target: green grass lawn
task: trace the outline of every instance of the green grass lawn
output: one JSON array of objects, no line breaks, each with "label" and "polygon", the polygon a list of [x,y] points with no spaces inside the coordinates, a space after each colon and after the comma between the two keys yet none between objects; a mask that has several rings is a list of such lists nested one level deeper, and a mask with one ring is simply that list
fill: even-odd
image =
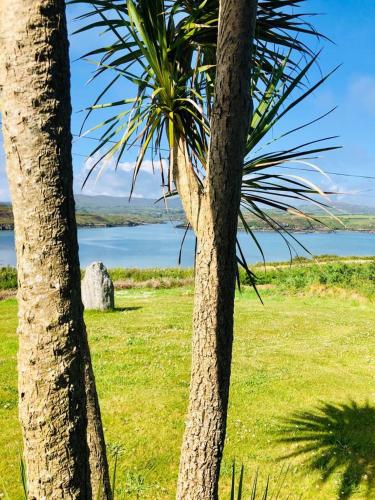
[{"label": "green grass lawn", "polygon": [[[366,498],[366,488],[371,487],[370,498],[375,498],[375,344],[374,305],[370,301],[351,298],[284,295],[274,290],[263,290],[265,306],[261,305],[252,291],[247,290],[236,298],[236,332],[227,439],[222,469],[221,498],[228,499],[232,460],[245,464],[245,481],[249,487],[251,478],[258,467],[261,483],[268,475],[277,476],[284,465],[290,467],[280,498],[334,499],[339,498]],[[118,451],[119,457],[116,487],[117,498],[173,499],[188,394],[190,357],[190,329],[193,297],[191,289],[179,288],[166,290],[124,290],[117,293],[117,310],[110,313],[90,313],[86,316],[109,453],[111,457]],[[16,363],[16,300],[0,301],[0,490],[6,491],[12,500],[22,498],[19,468],[21,439],[17,416]],[[299,449],[311,443],[311,454],[299,455]],[[315,415],[317,406],[330,403],[321,415]],[[289,422],[296,412],[305,412],[299,421]],[[312,438],[309,442],[298,440],[307,436]]]}]

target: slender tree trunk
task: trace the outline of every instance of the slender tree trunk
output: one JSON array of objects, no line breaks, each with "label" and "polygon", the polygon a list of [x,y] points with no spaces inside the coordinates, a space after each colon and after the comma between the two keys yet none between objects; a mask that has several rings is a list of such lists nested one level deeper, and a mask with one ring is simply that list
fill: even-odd
[{"label": "slender tree trunk", "polygon": [[85,361],[85,380],[86,398],[87,420],[87,442],[89,450],[90,482],[91,480],[92,494],[94,500],[111,500],[112,496],[104,435],[101,418],[99,402],[95,385],[95,381],[87,338],[85,329],[83,341],[84,343],[83,349]]},{"label": "slender tree trunk", "polygon": [[[192,359],[192,370],[188,416],[181,456],[177,495],[178,499],[210,500],[218,498],[218,486],[221,460],[224,446],[230,379],[233,333],[233,319],[236,265],[236,237],[245,144],[251,112],[250,83],[250,59],[257,7],[257,0],[221,0],[220,6],[214,110],[211,125],[211,139],[208,169],[203,192],[200,197],[198,221],[192,223],[197,235],[198,245],[196,264]],[[191,208],[187,212],[195,213]]]},{"label": "slender tree trunk", "polygon": [[0,38],[2,51],[0,73],[4,141],[7,163],[7,170],[14,211],[19,289],[19,348],[18,359],[19,381],[19,412],[23,433],[30,499],[91,499],[103,481],[103,498],[110,498],[107,463],[99,410],[83,318],[80,287],[80,274],[72,181],[70,118],[71,114],[68,47],[64,0],[0,0]]}]

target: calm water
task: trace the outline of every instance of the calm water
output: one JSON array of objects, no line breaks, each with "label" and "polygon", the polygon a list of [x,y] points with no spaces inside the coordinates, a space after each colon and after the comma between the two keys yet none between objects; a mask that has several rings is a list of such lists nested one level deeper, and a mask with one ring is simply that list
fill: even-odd
[{"label": "calm water", "polygon": [[[174,228],[172,224],[162,224],[131,227],[101,228],[93,229],[85,228],[79,230],[78,234],[80,250],[80,261],[83,268],[93,261],[102,260],[107,267],[173,267],[177,265],[180,246],[184,230]],[[360,256],[375,255],[375,234],[352,232],[337,232],[335,233],[300,233],[296,235],[300,242],[314,255],[325,254],[335,254],[343,256],[355,255]],[[289,260],[289,252],[281,237],[273,233],[267,233],[259,232],[257,237],[263,247],[267,261]],[[0,231],[0,266],[9,265],[15,265],[16,261],[14,247],[14,233],[10,231]],[[246,233],[241,232],[239,238],[248,262],[253,263],[262,260],[259,252]],[[193,262],[194,247],[195,243],[193,235],[189,230],[183,249],[182,266],[191,266]],[[298,255],[307,255],[302,249],[298,248]]]}]

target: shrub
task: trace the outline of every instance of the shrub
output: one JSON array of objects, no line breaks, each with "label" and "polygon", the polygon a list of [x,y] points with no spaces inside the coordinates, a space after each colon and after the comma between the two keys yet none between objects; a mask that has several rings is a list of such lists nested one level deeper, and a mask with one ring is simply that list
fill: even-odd
[{"label": "shrub", "polygon": [[17,272],[15,268],[9,267],[4,267],[0,268],[0,289],[12,289],[17,288]]},{"label": "shrub", "polygon": [[[291,292],[300,290],[316,285],[320,285],[336,287],[357,291],[370,298],[375,297],[375,260],[366,259],[366,263],[352,263],[327,261],[324,263],[313,262],[308,264],[296,264],[288,265],[286,264],[274,266],[270,265],[265,272],[259,265],[256,269],[256,279],[257,285],[273,285],[282,290]],[[241,276],[242,284],[251,285],[250,280],[245,276]]]}]

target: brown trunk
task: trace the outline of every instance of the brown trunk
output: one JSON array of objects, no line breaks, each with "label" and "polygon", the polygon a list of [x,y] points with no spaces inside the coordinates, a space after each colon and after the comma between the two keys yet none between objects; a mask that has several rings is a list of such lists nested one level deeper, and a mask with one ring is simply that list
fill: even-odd
[{"label": "brown trunk", "polygon": [[[19,351],[18,358],[19,380],[19,411],[24,440],[24,453],[28,475],[29,499],[90,499],[98,488],[99,480],[108,483],[103,436],[86,336],[80,292],[80,275],[72,183],[70,119],[70,93],[68,47],[64,0],[0,0],[0,36],[2,52],[0,74],[4,142],[7,162],[7,170],[14,211],[19,289]],[[87,439],[87,428],[96,432]],[[102,457],[97,457],[100,448]]]},{"label": "brown trunk", "polygon": [[[210,500],[218,498],[218,486],[221,460],[224,446],[230,378],[233,334],[233,318],[236,263],[236,237],[244,152],[251,108],[250,89],[250,56],[255,23],[257,2],[245,0],[221,0],[220,9],[214,108],[211,123],[211,139],[208,169],[203,192],[200,197],[198,221],[195,228],[198,241],[196,265],[194,318],[193,325],[192,371],[188,417],[182,448],[177,495],[178,499]],[[184,193],[179,190],[185,209]],[[184,169],[180,162],[179,169]]]},{"label": "brown trunk", "polygon": [[235,262],[235,254],[231,247],[231,241],[222,239],[216,240],[215,235],[216,231],[207,220],[206,229],[200,233],[196,263],[195,298],[193,326],[192,367],[188,420],[184,438],[181,458],[178,491],[177,497],[183,499],[216,499],[222,453],[224,444],[229,386],[233,331],[233,317]]},{"label": "brown trunk", "polygon": [[92,494],[94,500],[111,500],[112,496],[105,442],[98,398],[95,383],[95,379],[92,366],[90,353],[86,335],[85,334],[84,343],[85,371],[86,405],[87,413],[87,442],[89,450],[90,482],[91,480]]}]

